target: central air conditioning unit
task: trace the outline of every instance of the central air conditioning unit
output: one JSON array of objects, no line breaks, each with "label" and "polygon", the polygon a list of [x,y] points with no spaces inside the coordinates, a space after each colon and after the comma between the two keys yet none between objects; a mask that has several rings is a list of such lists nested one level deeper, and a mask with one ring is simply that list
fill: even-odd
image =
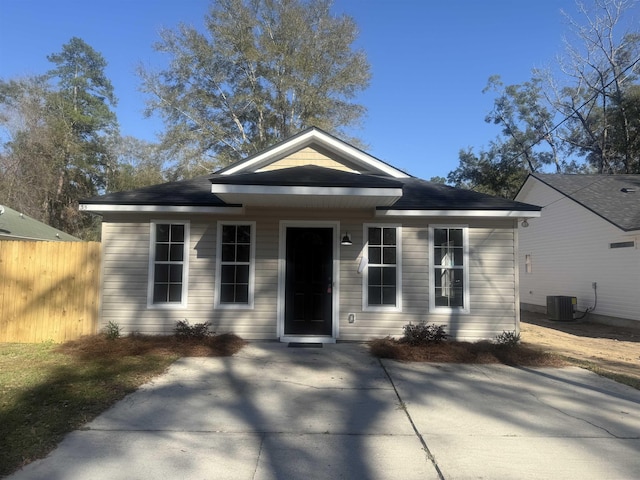
[{"label": "central air conditioning unit", "polygon": [[577,298],[569,296],[547,296],[547,314],[550,320],[557,321],[573,321],[577,303]]}]

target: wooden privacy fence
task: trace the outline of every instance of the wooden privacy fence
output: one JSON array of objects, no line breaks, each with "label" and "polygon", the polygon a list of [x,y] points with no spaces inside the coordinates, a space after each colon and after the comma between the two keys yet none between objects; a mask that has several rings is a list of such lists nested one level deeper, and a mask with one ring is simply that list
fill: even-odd
[{"label": "wooden privacy fence", "polygon": [[0,342],[36,343],[45,341],[62,342],[97,332],[100,297],[100,267],[101,245],[96,242],[48,242],[4,241],[0,242]]}]

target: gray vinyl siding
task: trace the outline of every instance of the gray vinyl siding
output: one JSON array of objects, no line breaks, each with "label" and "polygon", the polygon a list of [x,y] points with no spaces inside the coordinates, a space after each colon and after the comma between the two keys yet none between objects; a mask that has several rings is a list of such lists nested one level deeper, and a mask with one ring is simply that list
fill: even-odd
[{"label": "gray vinyl siding", "polygon": [[[106,215],[103,221],[103,275],[102,326],[113,320],[126,332],[161,334],[171,333],[177,321],[186,319],[193,324],[210,320],[216,333],[232,332],[246,339],[276,339],[278,320],[277,302],[279,273],[280,221],[340,221],[338,236],[349,231],[353,246],[340,246],[336,293],[339,297],[338,340],[362,341],[378,337],[402,335],[402,328],[406,323],[423,321],[445,325],[449,333],[460,339],[471,340],[491,338],[505,330],[517,330],[517,290],[514,220],[426,218],[375,218],[370,210],[335,211],[319,210],[283,210],[247,209],[244,216],[190,215],[189,270],[187,308],[178,309],[153,309],[147,307],[150,220],[184,221],[186,217],[171,215]],[[430,223],[435,224],[469,224],[470,313],[450,315],[429,313],[429,257],[428,228]],[[362,276],[357,271],[363,248],[363,223],[402,225],[402,312],[362,311],[363,286]],[[256,221],[255,293],[253,309],[215,309],[214,302],[216,247],[216,228],[219,221]],[[356,313],[356,323],[347,323],[348,313]]]},{"label": "gray vinyl siding", "polygon": [[[503,332],[517,330],[517,294],[514,222],[510,220],[470,220],[437,218],[403,221],[402,256],[402,273],[403,307],[401,312],[380,312],[362,311],[362,279],[355,271],[359,258],[355,261],[342,257],[341,270],[341,294],[345,294],[341,299],[340,338],[344,340],[365,340],[389,335],[397,337],[402,336],[402,327],[410,322],[417,323],[423,321],[445,326],[448,333],[458,339],[467,340],[490,339]],[[428,225],[435,224],[469,224],[470,292],[470,314],[435,314],[429,312],[429,282]],[[347,324],[347,313],[357,313],[356,324]],[[354,245],[362,245],[361,232],[357,238],[352,238]]]},{"label": "gray vinyl siding", "polygon": [[[625,232],[553,189],[535,179],[529,178],[516,200],[543,206],[542,217],[529,220],[529,227],[519,229],[520,247],[519,251],[521,300],[523,304],[539,307],[541,311],[546,311],[546,296],[576,296],[578,311],[595,306],[595,298],[592,283],[597,282],[597,307],[593,314],[616,319],[640,321],[640,250],[638,246],[639,235]],[[636,241],[635,247],[610,249],[610,242]],[[532,273],[525,273],[525,255],[532,255]]]}]

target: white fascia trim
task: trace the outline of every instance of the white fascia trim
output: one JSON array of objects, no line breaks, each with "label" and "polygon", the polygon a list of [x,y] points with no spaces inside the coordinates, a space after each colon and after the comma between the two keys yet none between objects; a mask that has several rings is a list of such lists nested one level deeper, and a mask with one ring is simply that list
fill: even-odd
[{"label": "white fascia trim", "polygon": [[257,156],[251,160],[243,163],[224,172],[220,175],[231,175],[242,171],[272,156],[276,156],[285,151],[290,150],[301,143],[305,143],[309,138],[313,136],[313,131],[309,131],[308,133],[290,141],[284,143]]},{"label": "white fascia trim", "polygon": [[375,210],[375,217],[390,217],[394,216],[403,217],[489,217],[507,217],[528,218],[541,217],[541,211],[511,211],[489,210],[399,210],[390,209],[386,210]]},{"label": "white fascia trim", "polygon": [[219,185],[214,184],[212,187],[212,193],[217,194],[233,194],[296,195],[331,196],[363,196],[386,197],[402,197],[402,188],[362,188],[340,187],[320,187],[298,186],[276,186],[254,185]]},{"label": "white fascia trim", "polygon": [[334,150],[346,153],[360,161],[373,167],[395,178],[408,178],[409,175],[386,164],[355,148],[351,146],[338,141],[339,140],[329,137],[323,137],[324,142]]},{"label": "white fascia trim", "polygon": [[111,212],[142,213],[146,212],[163,213],[204,213],[227,214],[240,214],[244,213],[244,207],[225,207],[203,206],[181,206],[139,205],[125,205],[105,204],[101,205],[95,204],[80,204],[80,211],[97,212]]},{"label": "white fascia trim", "polygon": [[338,153],[345,154],[363,163],[371,166],[395,178],[406,178],[410,176],[394,168],[349,145],[342,142],[336,139],[325,135],[315,130],[310,130],[309,132],[282,144],[259,155],[247,162],[243,163],[224,172],[220,175],[230,175],[235,174],[247,169],[256,164],[261,162],[270,157],[276,157],[280,154],[290,150],[294,150],[299,146],[315,140],[322,145]]}]

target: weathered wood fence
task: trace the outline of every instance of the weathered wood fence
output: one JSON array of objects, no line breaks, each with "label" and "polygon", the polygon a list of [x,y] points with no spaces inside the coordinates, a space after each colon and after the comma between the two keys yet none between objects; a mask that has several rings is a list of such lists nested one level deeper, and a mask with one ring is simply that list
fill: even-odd
[{"label": "weathered wood fence", "polygon": [[101,244],[96,242],[48,242],[4,241],[0,242],[0,342],[36,343],[45,341],[62,342],[78,338],[83,335],[97,333],[100,298],[100,272]]}]

